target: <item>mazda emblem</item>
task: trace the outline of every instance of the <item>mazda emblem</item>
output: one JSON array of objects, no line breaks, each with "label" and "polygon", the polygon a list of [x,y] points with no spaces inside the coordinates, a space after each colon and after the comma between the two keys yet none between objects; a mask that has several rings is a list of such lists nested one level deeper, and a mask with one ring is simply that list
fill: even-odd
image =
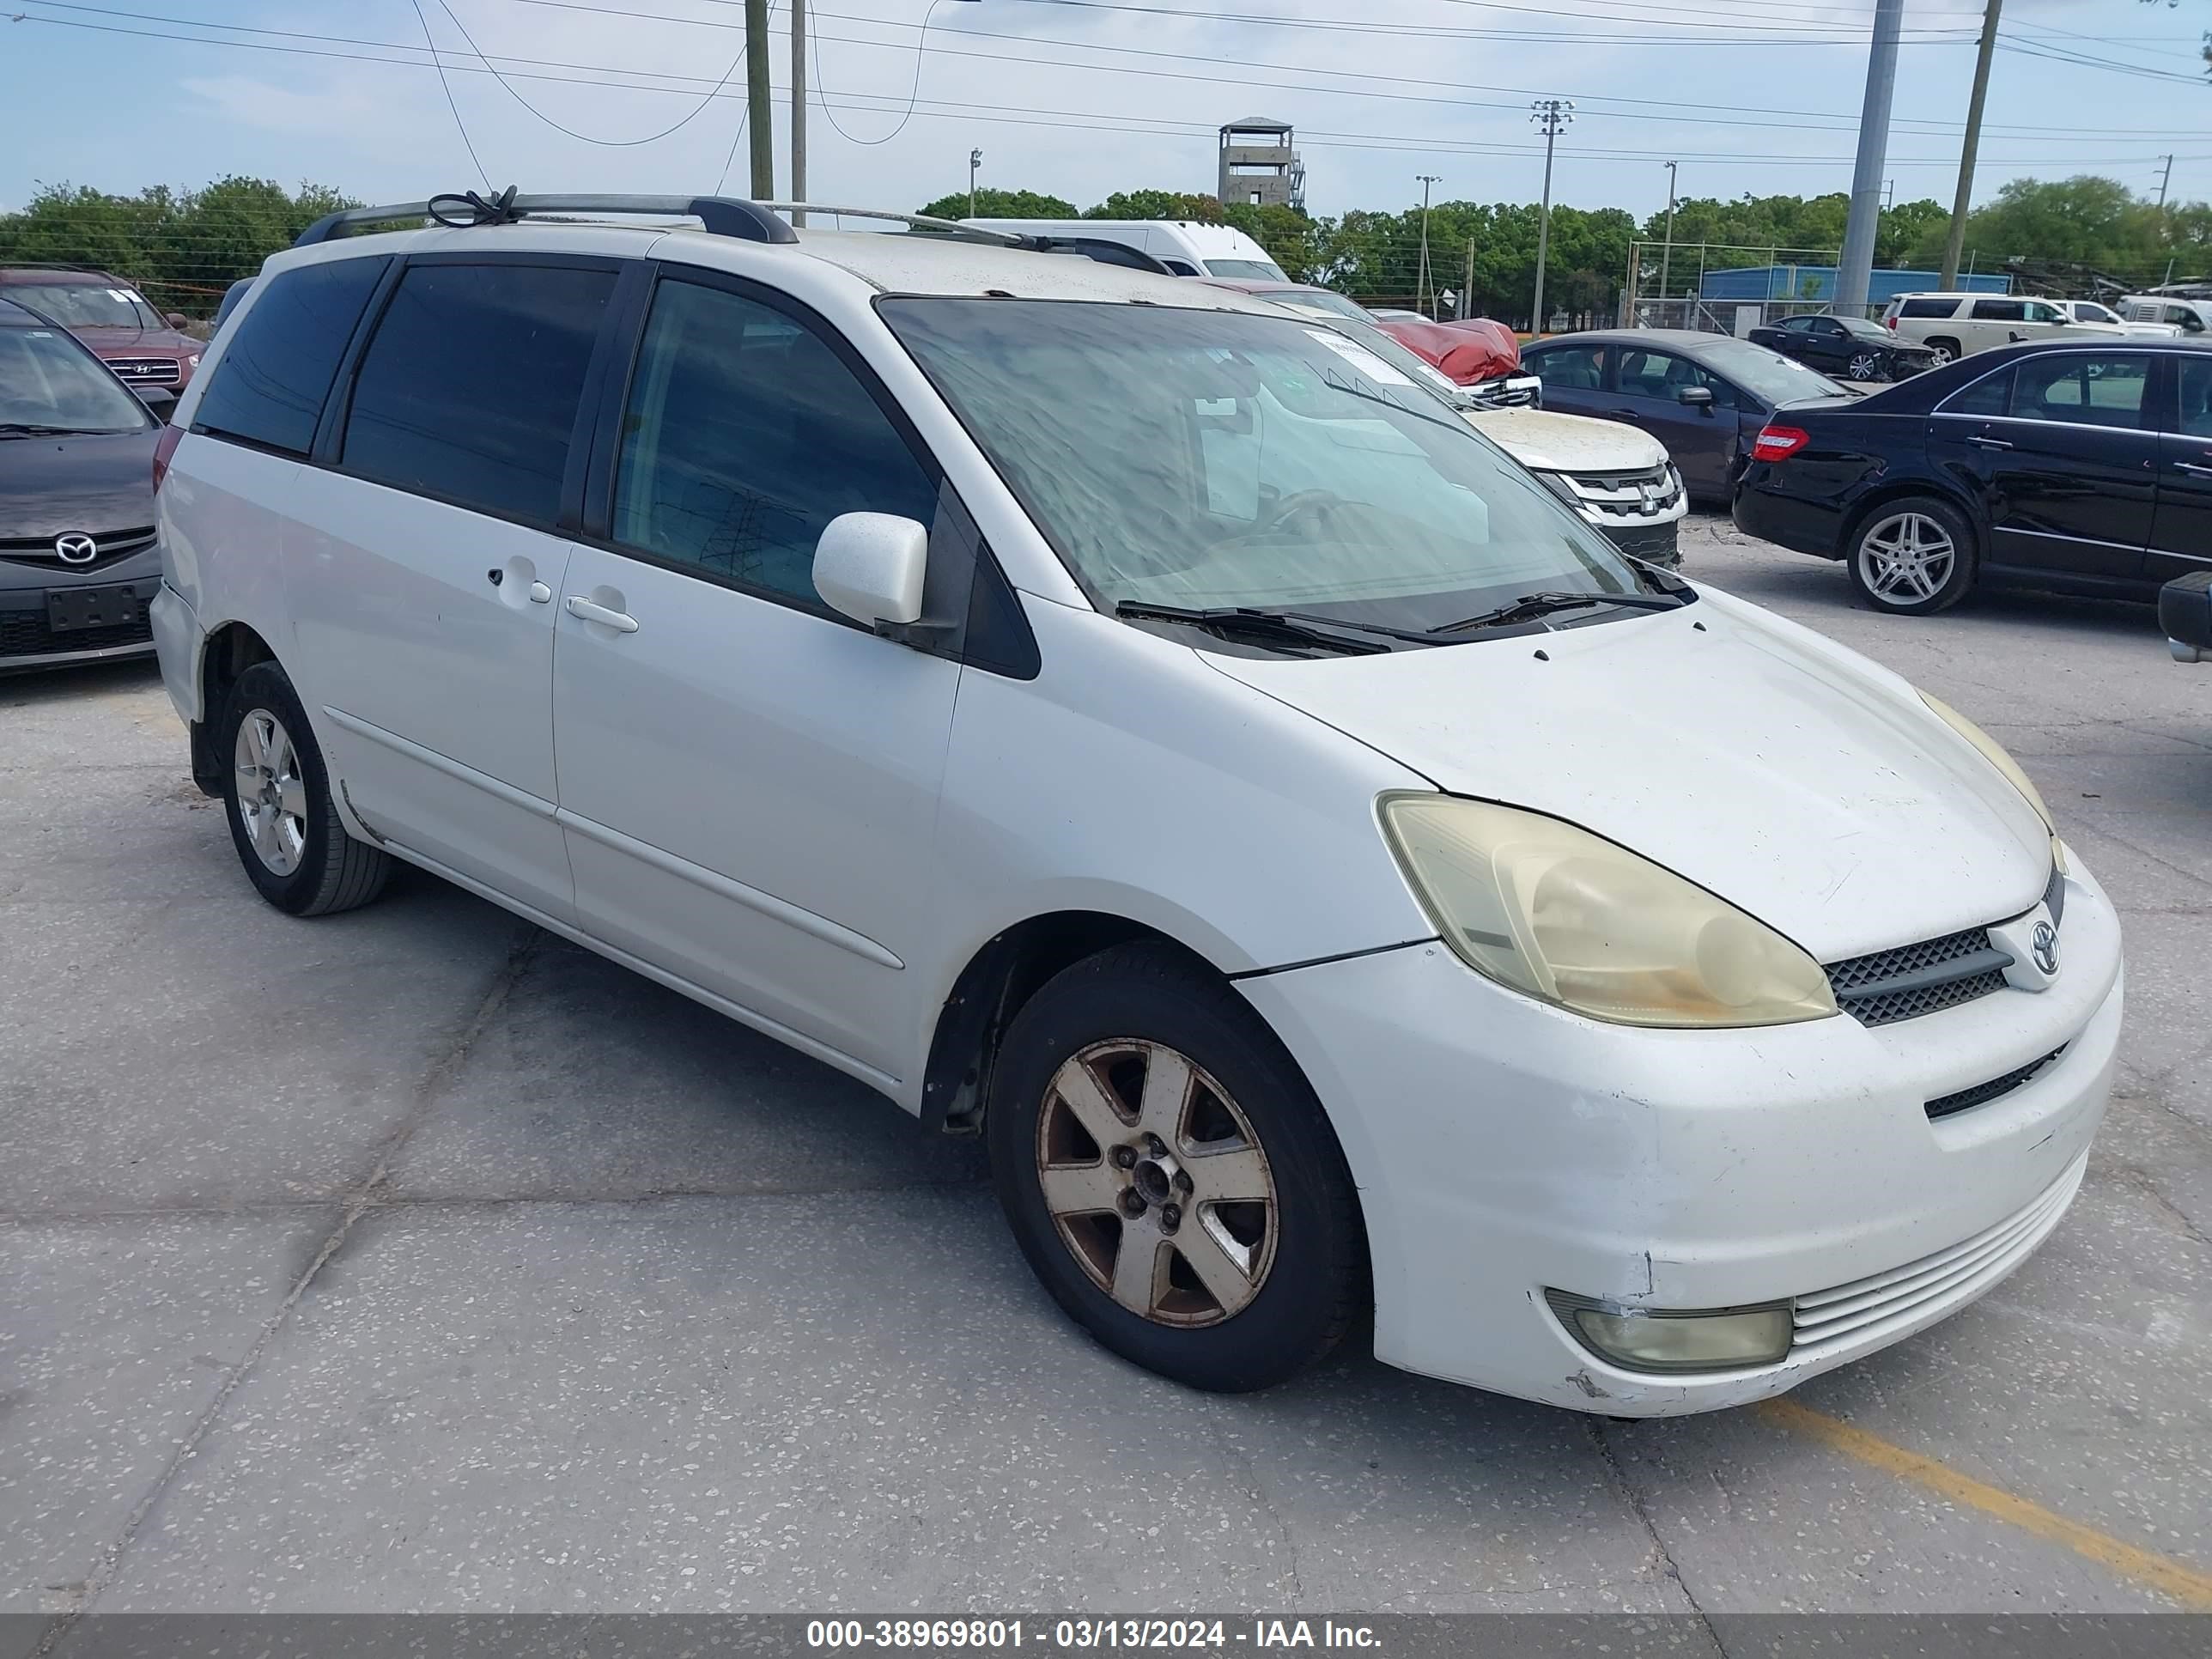
[{"label": "mazda emblem", "polygon": [[2033,929],[2031,940],[2031,952],[2036,966],[2047,977],[2055,976],[2058,970],[2059,962],[2058,936],[2056,928],[2048,921],[2038,922]]},{"label": "mazda emblem", "polygon": [[54,543],[55,552],[64,563],[81,565],[93,562],[98,554],[97,544],[91,536],[72,532],[57,537]]}]

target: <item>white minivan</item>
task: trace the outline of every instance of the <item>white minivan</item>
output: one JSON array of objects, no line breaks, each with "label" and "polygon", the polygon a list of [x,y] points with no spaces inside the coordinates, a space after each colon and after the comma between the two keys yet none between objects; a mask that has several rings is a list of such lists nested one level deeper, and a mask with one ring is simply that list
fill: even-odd
[{"label": "white minivan", "polygon": [[1043,220],[975,218],[960,222],[970,226],[1007,234],[1093,239],[1116,242],[1158,259],[1173,275],[1288,282],[1289,278],[1261,244],[1234,227],[1190,221],[1097,220],[1093,219]]},{"label": "white minivan", "polygon": [[333,216],[273,260],[215,340],[158,452],[164,581],[154,611],[163,676],[252,886],[289,915],[319,916],[374,899],[395,860],[420,866],[866,1081],[934,1131],[981,1133],[1004,1213],[1049,1293],[1109,1350],[1199,1388],[1245,1390],[1288,1377],[1371,1316],[1374,1352],[1390,1364],[1588,1412],[1663,1415],[1753,1401],[1922,1329],[1987,1291],[2051,1233],[2076,1192],[2111,1084],[2123,999],[2118,921],[2018,766],[1973,725],[1889,672],[1758,607],[1635,563],[1411,377],[1377,374],[1317,323],[1204,283],[936,236],[794,231],[756,204],[679,201],[699,228],[614,222],[619,202],[544,198],[454,213],[453,227],[337,234],[420,208]]}]

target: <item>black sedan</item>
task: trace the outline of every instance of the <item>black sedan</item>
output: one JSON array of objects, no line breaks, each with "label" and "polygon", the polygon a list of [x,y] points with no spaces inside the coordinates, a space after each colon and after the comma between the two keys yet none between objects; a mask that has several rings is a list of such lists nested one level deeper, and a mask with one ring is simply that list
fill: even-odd
[{"label": "black sedan", "polygon": [[2185,340],[2130,339],[2040,341],[1983,352],[1846,404],[1781,410],[1760,434],[1733,507],[1735,524],[1748,533],[1800,551],[1844,562],[1856,591],[1874,608],[1901,614],[1929,615],[1954,605],[1978,581],[2149,600],[2172,578],[2212,568],[2212,346]]},{"label": "black sedan", "polygon": [[1544,409],[1624,422],[1645,430],[1664,444],[1692,499],[1725,507],[1750,459],[1753,441],[1776,411],[1810,402],[1852,403],[1856,398],[1842,386],[1791,360],[1747,340],[1690,331],[1637,330],[1573,333],[1541,340],[1522,349],[1522,367],[1542,380]]},{"label": "black sedan", "polygon": [[1936,366],[1936,354],[1929,348],[1902,340],[1887,329],[1862,319],[1821,314],[1790,317],[1775,325],[1752,328],[1747,338],[1818,369],[1857,383],[1901,380]]},{"label": "black sedan", "polygon": [[161,582],[151,470],[159,428],[146,403],[172,401],[167,391],[135,396],[96,356],[67,332],[26,307],[0,299],[0,673],[151,653],[148,607]]}]

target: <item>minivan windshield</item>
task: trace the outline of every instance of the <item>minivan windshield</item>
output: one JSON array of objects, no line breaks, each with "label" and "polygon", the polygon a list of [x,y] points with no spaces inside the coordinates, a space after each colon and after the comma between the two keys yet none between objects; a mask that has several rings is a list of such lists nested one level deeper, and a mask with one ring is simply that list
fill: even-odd
[{"label": "minivan windshield", "polygon": [[115,433],[142,431],[150,424],[150,416],[138,399],[82,347],[57,330],[0,326],[0,436],[20,435],[27,432]]},{"label": "minivan windshield", "polygon": [[1634,568],[1437,397],[1333,327],[1245,313],[1046,301],[907,297],[879,301],[880,312],[948,401],[1087,592],[1099,604],[1289,610],[1423,634],[1534,593],[1590,595],[1607,619],[1607,595],[1649,600]]}]

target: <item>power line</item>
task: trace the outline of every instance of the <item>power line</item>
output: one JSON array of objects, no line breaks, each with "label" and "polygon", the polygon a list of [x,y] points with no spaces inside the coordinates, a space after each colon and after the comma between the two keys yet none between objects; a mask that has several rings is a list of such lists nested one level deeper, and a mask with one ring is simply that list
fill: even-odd
[{"label": "power line", "polygon": [[422,28],[427,46],[434,61],[437,63],[440,85],[464,145],[477,172],[483,179],[487,190],[493,188],[488,170],[483,167],[463,120],[446,76],[442,61],[440,58],[420,0],[412,0],[413,9]]}]

